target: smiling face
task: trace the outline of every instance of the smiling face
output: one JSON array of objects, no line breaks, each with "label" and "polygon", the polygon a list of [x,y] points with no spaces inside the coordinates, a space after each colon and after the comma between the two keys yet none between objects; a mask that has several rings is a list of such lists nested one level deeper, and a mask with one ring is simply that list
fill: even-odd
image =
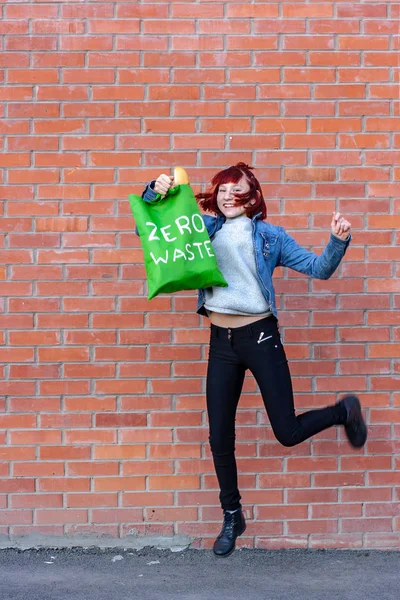
[{"label": "smiling face", "polygon": [[235,194],[246,194],[250,189],[249,183],[244,175],[237,183],[230,182],[222,184],[219,186],[217,194],[217,204],[220,211],[227,219],[233,219],[246,213],[246,207],[255,202],[251,201],[245,205],[240,205],[235,202]]}]

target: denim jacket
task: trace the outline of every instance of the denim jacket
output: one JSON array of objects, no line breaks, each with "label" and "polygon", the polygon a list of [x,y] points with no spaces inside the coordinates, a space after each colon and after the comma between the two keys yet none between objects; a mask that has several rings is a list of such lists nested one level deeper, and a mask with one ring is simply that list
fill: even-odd
[{"label": "denim jacket", "polygon": [[[317,255],[300,246],[293,237],[288,234],[283,227],[273,225],[260,219],[261,212],[252,218],[253,241],[257,276],[260,287],[272,313],[277,317],[277,313],[272,276],[274,269],[279,266],[289,267],[299,272],[317,279],[328,280],[335,271],[343,257],[350,242],[351,235],[344,241],[331,233],[329,241],[321,255]],[[224,224],[226,219],[224,216],[219,216],[202,215],[211,241]],[[155,183],[151,182],[143,192],[142,196],[145,202],[154,202],[157,195],[151,187]],[[205,301],[205,294],[204,289],[199,289],[197,311],[200,315],[208,316],[204,307]]]}]

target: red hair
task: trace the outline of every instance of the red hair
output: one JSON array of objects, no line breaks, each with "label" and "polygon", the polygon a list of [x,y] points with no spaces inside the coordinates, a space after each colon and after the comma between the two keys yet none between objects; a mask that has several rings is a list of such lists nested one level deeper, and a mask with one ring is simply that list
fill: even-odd
[{"label": "red hair", "polygon": [[212,178],[210,191],[202,193],[198,193],[196,197],[201,207],[204,211],[222,215],[217,203],[217,195],[220,186],[227,183],[238,183],[244,175],[250,187],[249,192],[242,194],[235,194],[235,202],[239,205],[244,205],[255,199],[255,203],[246,207],[246,216],[251,218],[261,212],[262,219],[265,219],[267,214],[265,201],[262,192],[260,184],[252,172],[253,167],[240,162],[235,165],[219,172]]}]

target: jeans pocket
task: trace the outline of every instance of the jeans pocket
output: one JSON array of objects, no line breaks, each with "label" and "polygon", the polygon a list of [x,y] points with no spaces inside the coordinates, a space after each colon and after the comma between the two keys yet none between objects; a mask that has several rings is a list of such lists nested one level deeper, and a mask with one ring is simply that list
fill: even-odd
[{"label": "jeans pocket", "polygon": [[261,331],[257,337],[256,342],[252,347],[258,353],[262,353],[267,361],[271,364],[278,366],[287,362],[285,351],[278,331],[272,332],[265,332]]},{"label": "jeans pocket", "polygon": [[273,340],[273,336],[274,337],[271,333],[270,335],[266,334],[263,332],[261,332],[257,341],[257,344],[260,344],[265,342],[269,340]]}]

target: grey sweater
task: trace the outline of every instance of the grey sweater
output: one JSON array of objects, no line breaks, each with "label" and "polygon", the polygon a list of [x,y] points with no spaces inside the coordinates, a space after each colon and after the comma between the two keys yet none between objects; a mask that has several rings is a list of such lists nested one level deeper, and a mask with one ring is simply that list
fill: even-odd
[{"label": "grey sweater", "polygon": [[266,316],[271,314],[268,304],[261,291],[257,277],[252,232],[252,221],[244,215],[231,219],[227,219],[223,226],[216,234],[212,242],[218,265],[228,284],[228,288],[214,287],[205,289],[205,308],[210,311],[229,314]]}]

